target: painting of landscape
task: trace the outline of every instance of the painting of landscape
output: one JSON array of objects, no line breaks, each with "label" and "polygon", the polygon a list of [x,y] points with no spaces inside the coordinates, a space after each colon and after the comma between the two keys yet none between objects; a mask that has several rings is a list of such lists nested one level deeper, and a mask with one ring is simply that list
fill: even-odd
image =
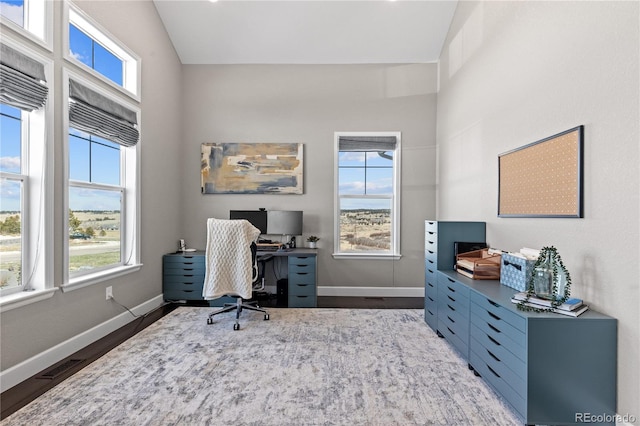
[{"label": "painting of landscape", "polygon": [[297,143],[203,143],[201,157],[201,193],[206,194],[303,194],[303,144]]},{"label": "painting of landscape", "polygon": [[340,214],[340,252],[389,251],[391,247],[391,218],[389,209],[341,209]]}]

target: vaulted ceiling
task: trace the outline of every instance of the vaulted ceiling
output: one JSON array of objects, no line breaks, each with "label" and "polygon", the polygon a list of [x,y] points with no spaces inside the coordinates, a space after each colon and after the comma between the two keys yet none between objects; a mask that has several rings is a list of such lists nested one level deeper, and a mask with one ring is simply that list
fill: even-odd
[{"label": "vaulted ceiling", "polygon": [[313,1],[298,0],[270,1],[221,0],[216,2],[205,0],[153,0],[182,63],[187,64],[352,64],[375,63],[426,63],[437,62],[458,1],[418,0],[365,0],[345,1],[335,0]]}]

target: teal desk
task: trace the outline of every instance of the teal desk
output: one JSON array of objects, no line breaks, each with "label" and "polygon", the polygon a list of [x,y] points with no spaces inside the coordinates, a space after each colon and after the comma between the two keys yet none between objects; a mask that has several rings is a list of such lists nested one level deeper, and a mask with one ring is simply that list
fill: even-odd
[{"label": "teal desk", "polygon": [[[166,301],[203,301],[202,292],[205,274],[205,252],[200,250],[195,252],[180,252],[163,255],[163,296]],[[276,258],[286,257],[287,261],[288,291],[288,307],[317,307],[317,249],[297,248],[289,251],[280,251],[258,252],[258,256],[271,253]],[[210,306],[217,306],[233,300],[229,298],[220,298],[209,302]]]}]

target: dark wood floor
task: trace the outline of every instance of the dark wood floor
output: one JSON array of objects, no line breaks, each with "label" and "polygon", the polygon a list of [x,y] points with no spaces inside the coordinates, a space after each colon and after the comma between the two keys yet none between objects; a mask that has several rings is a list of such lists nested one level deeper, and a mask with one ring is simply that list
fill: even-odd
[{"label": "dark wood floor", "polygon": [[[0,396],[0,421],[65,380],[140,331],[182,305],[171,303],[160,307],[149,313],[136,319],[130,323],[57,363],[19,384],[4,392]],[[345,297],[317,297],[317,304],[319,308],[383,309],[420,309],[424,307],[423,298]],[[260,301],[260,305],[264,307],[282,307],[274,297],[269,297]]]}]

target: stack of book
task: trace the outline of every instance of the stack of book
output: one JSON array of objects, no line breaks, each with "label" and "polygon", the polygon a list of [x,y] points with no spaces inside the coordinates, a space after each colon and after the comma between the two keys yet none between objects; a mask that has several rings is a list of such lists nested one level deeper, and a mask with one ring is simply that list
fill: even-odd
[{"label": "stack of book", "polygon": [[[553,309],[552,312],[569,316],[576,317],[588,310],[588,307],[581,299],[575,298],[568,299],[562,304]],[[534,296],[530,296],[527,301],[527,292],[518,292],[513,295],[511,301],[517,304],[524,301],[526,306],[541,309],[551,309],[552,307],[552,300],[542,299]]]}]

